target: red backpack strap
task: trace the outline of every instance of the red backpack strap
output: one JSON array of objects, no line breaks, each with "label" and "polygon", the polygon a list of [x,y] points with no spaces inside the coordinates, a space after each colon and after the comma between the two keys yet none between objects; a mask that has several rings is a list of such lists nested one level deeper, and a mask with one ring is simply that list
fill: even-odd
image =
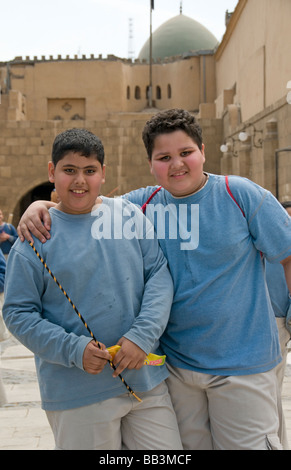
[{"label": "red backpack strap", "polygon": [[[230,189],[229,184],[228,176],[226,174],[225,179],[227,191],[230,196],[236,204],[242,213],[242,214],[245,218],[245,214],[241,207],[239,205],[235,198]],[[148,199],[143,205],[141,208],[142,212],[145,213],[146,209],[147,206],[154,196],[160,191],[162,187],[160,186],[152,193]]]},{"label": "red backpack strap", "polygon": [[225,176],[225,180],[227,191],[230,196],[239,208],[242,213],[242,214],[245,218],[245,214],[241,207],[239,205],[235,198],[230,189],[229,184],[228,176]]},{"label": "red backpack strap", "polygon": [[[228,176],[225,176],[226,187],[229,194],[233,200],[239,208],[242,213],[242,214],[246,219],[244,211],[242,210],[232,193],[229,186]],[[263,260],[263,254],[260,250],[260,255]]]},{"label": "red backpack strap", "polygon": [[161,186],[155,190],[150,196],[146,202],[145,202],[141,208],[142,211],[145,215],[146,209],[146,208],[149,203],[155,195],[159,192],[162,187]]}]

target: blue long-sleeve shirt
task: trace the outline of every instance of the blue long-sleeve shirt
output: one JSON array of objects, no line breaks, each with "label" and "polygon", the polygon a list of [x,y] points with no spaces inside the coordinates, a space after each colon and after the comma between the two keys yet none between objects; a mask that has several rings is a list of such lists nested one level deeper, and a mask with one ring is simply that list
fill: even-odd
[{"label": "blue long-sleeve shirt", "polygon": [[3,254],[0,249],[0,293],[3,293],[4,289],[5,274],[6,268],[6,262],[5,258]]},{"label": "blue long-sleeve shirt", "polygon": [[287,312],[290,306],[290,299],[289,292],[286,281],[283,266],[280,264],[273,264],[266,262],[266,278],[271,301],[274,312],[276,317],[281,318],[287,316]]},{"label": "blue long-sleeve shirt", "polygon": [[[104,198],[102,205],[91,214],[69,215],[54,209],[50,210],[52,219],[51,240],[43,245],[35,239],[35,246],[38,251],[80,312],[98,340],[108,347],[114,345],[123,336],[132,341],[147,353],[156,351],[159,344],[159,339],[167,324],[173,296],[173,287],[166,261],[153,234],[153,228],[148,226],[146,219],[137,207],[126,201]],[[86,405],[125,393],[126,389],[120,379],[112,377],[113,372],[108,364],[99,375],[90,375],[84,371],[82,362],[84,349],[92,338],[70,304],[27,242],[17,241],[10,252],[7,267],[3,316],[9,330],[27,347],[34,352],[43,408],[49,410],[74,408]],[[166,367],[143,366],[140,370],[125,370],[122,375],[130,387],[136,392],[150,390],[168,376]]]}]

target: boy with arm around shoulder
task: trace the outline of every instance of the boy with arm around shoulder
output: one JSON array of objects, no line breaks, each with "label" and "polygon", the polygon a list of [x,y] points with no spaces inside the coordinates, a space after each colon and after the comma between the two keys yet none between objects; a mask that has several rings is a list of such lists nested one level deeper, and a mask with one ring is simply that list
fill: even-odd
[{"label": "boy with arm around shoulder", "polygon": [[[102,350],[98,348],[65,297],[28,244],[16,242],[9,256],[5,292],[4,318],[10,331],[35,354],[43,408],[45,409],[54,434],[57,449],[121,449],[122,445],[129,449],[182,449],[175,416],[164,380],[169,375],[165,366],[155,367],[143,365],[147,354],[155,351],[168,319],[172,298],[173,287],[166,261],[155,238],[144,233],[145,228],[151,230],[139,210],[129,202],[121,203],[112,199],[99,197],[100,189],[105,177],[104,152],[101,141],[87,130],[73,129],[58,135],[53,145],[52,160],[49,164],[49,180],[54,183],[60,199],[59,204],[50,211],[52,222],[51,240],[45,246],[35,239],[35,247],[80,311],[96,337],[102,341]],[[105,237],[93,226],[101,219],[112,228],[117,217],[122,222],[120,238]],[[129,216],[141,236],[128,239],[122,231]],[[103,344],[121,346],[113,361],[116,368],[114,374],[107,362],[112,358]],[[132,396],[116,376],[121,373],[125,380],[141,399],[141,403]]]},{"label": "boy with arm around shoulder", "polygon": [[[272,194],[245,178],[206,174],[203,170],[205,156],[201,130],[194,117],[184,110],[169,110],[157,114],[145,125],[143,138],[148,155],[151,172],[162,187],[154,197],[145,212],[151,218],[151,204],[170,208],[179,224],[179,235],[175,241],[168,236],[159,240],[167,260],[174,281],[175,295],[167,328],[161,339],[161,345],[167,356],[171,373],[168,383],[177,416],[184,449],[255,449],[282,448],[278,438],[277,394],[276,386],[275,367],[281,360],[280,349],[275,319],[267,292],[262,255],[272,263],[280,263],[284,266],[287,285],[291,291],[291,228],[290,219]],[[126,196],[133,202],[143,205],[153,188],[147,188],[130,193]],[[153,219],[158,234],[159,218]],[[192,216],[198,211],[199,217]]]}]

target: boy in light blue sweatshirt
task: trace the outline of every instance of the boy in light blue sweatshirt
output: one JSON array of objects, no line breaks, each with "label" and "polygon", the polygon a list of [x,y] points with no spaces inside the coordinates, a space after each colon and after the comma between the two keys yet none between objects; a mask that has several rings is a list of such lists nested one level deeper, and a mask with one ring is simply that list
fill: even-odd
[{"label": "boy in light blue sweatshirt", "polygon": [[[176,419],[165,383],[168,373],[165,365],[156,367],[144,364],[147,354],[157,350],[160,337],[167,324],[173,296],[173,285],[163,253],[160,249],[152,227],[137,207],[128,201],[118,201],[98,196],[105,177],[104,150],[101,141],[90,132],[80,129],[71,129],[57,136],[53,145],[52,160],[49,164],[49,178],[55,185],[60,201],[50,212],[52,220],[51,240],[45,246],[35,239],[34,247],[61,285],[101,344],[99,349],[70,303],[28,243],[16,242],[11,250],[7,265],[3,314],[7,326],[13,335],[34,352],[42,402],[53,431],[57,449],[182,449]],[[121,347],[113,359],[114,373],[107,362],[113,358],[105,348],[117,344]],[[129,393],[123,382],[116,377],[119,373],[135,394]]]},{"label": "boy in light blue sweatshirt", "polygon": [[[151,171],[159,186],[142,188],[125,195],[127,199],[141,207],[154,225],[162,249],[167,259],[174,283],[174,298],[168,325],[161,339],[161,346],[167,358],[170,375],[167,380],[177,416],[184,449],[264,450],[282,448],[278,435],[277,384],[275,369],[281,358],[277,327],[266,285],[263,257],[272,263],[281,263],[284,269],[287,285],[291,291],[291,225],[289,216],[270,192],[245,178],[210,174],[204,172],[205,155],[201,129],[193,115],[181,108],[158,112],[145,125],[143,136]],[[48,220],[46,208],[40,204],[30,211],[40,238],[47,236]],[[30,217],[28,213],[21,223],[21,233],[29,237],[26,227]]]}]

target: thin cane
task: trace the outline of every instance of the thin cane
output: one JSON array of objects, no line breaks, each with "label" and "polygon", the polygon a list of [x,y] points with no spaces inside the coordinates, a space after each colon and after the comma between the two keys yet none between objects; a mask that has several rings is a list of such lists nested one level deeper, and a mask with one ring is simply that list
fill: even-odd
[{"label": "thin cane", "polygon": [[[85,327],[97,345],[99,349],[101,349],[101,345],[95,337],[92,331],[89,327],[85,320],[82,316],[77,308],[72,301],[67,293],[63,288],[48,266],[34,246],[33,243],[29,242],[29,244],[32,248],[39,259],[54,281],[60,289],[67,299],[80,319],[83,323]],[[142,401],[135,393],[126,382],[120,373],[118,376],[121,380],[129,392],[140,402]],[[116,370],[116,368],[110,360],[108,360],[109,363],[113,370]]]}]

